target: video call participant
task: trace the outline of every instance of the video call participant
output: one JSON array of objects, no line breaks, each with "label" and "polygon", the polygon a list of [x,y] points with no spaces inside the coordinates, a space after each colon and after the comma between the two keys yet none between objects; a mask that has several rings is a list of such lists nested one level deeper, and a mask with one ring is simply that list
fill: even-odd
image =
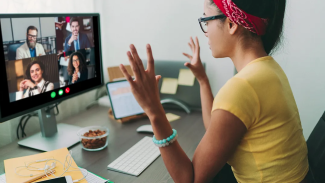
[{"label": "video call participant", "polygon": [[[45,71],[45,67],[43,63],[38,61],[33,61],[35,62],[32,62],[28,65],[25,73],[27,78],[20,83],[20,88],[18,94],[17,92],[16,100],[21,100],[19,99],[25,98],[49,91],[53,90],[54,88],[54,84],[48,81],[43,80],[45,75],[46,75]],[[26,90],[24,94],[23,91]]]},{"label": "video call participant", "polygon": [[73,17],[70,19],[70,28],[72,33],[65,39],[64,50],[65,52],[70,51],[76,51],[81,49],[90,48],[91,46],[91,44],[89,40],[87,35],[79,32],[80,30],[79,18]]},{"label": "video call participant", "polygon": [[69,84],[72,84],[80,82],[88,79],[88,71],[85,59],[83,55],[79,52],[75,52],[70,55],[70,57],[68,67],[69,80]]},{"label": "video call participant", "polygon": [[27,28],[26,39],[26,43],[25,43],[19,47],[16,51],[16,60],[21,59],[39,56],[45,55],[45,52],[43,47],[42,44],[37,43],[36,41],[38,33],[38,29],[34,26],[30,26]]}]

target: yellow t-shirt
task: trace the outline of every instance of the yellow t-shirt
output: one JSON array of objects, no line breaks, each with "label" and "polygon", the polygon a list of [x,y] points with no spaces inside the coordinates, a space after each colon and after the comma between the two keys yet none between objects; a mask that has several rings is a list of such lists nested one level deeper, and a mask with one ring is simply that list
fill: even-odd
[{"label": "yellow t-shirt", "polygon": [[272,183],[276,182],[287,183],[297,183],[303,180],[309,169],[307,154],[307,146],[302,131],[301,123],[297,106],[287,78],[284,72],[277,62],[271,56],[267,56],[256,59],[248,64],[237,74],[229,80],[220,90],[214,99],[212,112],[217,109],[225,110],[235,115],[245,124],[247,131],[234,153],[227,163],[231,166],[237,181],[243,183],[250,182],[254,182]]}]

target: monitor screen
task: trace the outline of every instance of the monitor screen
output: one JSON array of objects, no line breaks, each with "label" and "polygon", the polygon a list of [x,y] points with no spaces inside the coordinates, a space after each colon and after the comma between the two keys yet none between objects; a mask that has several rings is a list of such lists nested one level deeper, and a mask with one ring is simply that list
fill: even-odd
[{"label": "monitor screen", "polygon": [[125,80],[126,81],[121,81],[111,82],[107,83],[107,90],[110,98],[111,104],[115,119],[119,119],[130,116],[144,113],[143,109],[140,106],[134,97],[134,95],[132,94],[129,82]]},{"label": "monitor screen", "polygon": [[2,85],[1,89],[0,122],[39,108],[80,94],[102,85],[101,53],[100,42],[100,37],[99,14],[25,14],[0,14],[0,25],[1,29],[0,44],[2,44],[0,51],[0,62],[2,71],[1,81]]}]

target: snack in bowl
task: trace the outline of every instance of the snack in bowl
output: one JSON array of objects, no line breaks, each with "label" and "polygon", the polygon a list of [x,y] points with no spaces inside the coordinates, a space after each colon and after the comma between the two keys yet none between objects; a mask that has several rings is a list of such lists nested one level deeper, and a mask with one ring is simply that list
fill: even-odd
[{"label": "snack in bowl", "polygon": [[91,127],[86,127],[78,131],[78,135],[83,146],[83,149],[90,151],[96,151],[104,149],[107,146],[108,142],[108,137],[109,131],[107,127],[95,126],[89,126]]}]

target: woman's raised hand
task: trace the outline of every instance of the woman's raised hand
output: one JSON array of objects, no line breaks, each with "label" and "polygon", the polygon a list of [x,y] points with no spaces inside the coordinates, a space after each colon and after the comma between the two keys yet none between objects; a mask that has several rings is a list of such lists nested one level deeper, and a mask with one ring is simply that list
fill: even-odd
[{"label": "woman's raised hand", "polygon": [[206,73],[200,58],[200,51],[199,42],[197,36],[195,39],[195,44],[194,42],[192,37],[191,36],[190,41],[188,44],[192,51],[193,56],[186,53],[183,53],[183,55],[190,59],[190,63],[188,62],[184,64],[187,67],[191,70],[199,82],[207,78]]},{"label": "woman's raised hand", "polygon": [[160,102],[158,87],[158,82],[161,77],[160,75],[156,76],[154,68],[154,59],[152,53],[151,47],[149,44],[146,46],[147,50],[147,59],[148,57],[147,69],[145,70],[142,62],[140,58],[134,45],[130,45],[131,53],[130,51],[126,52],[132,69],[136,79],[133,79],[126,69],[123,64],[120,65],[120,69],[130,84],[132,93],[139,104],[148,116],[159,113],[164,113],[163,108]]},{"label": "woman's raised hand", "polygon": [[24,91],[22,90],[27,89],[27,86],[25,84],[26,80],[24,80],[20,82],[20,87],[19,91]]},{"label": "woman's raised hand", "polygon": [[26,81],[24,84],[29,87],[32,88],[36,86],[31,80],[28,79],[24,81]]},{"label": "woman's raised hand", "polygon": [[76,71],[75,71],[73,75],[72,76],[72,83],[76,82],[78,79],[78,75]]}]

